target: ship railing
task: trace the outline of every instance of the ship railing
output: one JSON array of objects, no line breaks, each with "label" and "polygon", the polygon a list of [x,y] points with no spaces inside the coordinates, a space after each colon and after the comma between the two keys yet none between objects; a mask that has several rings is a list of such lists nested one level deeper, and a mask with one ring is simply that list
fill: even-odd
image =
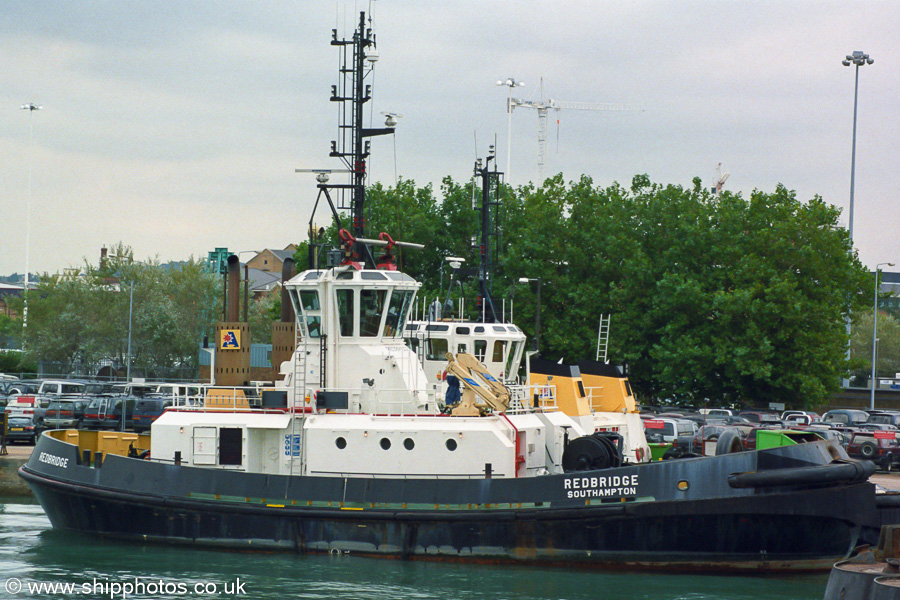
[{"label": "ship railing", "polygon": [[522,414],[536,411],[537,410],[557,410],[556,397],[556,385],[520,384],[506,386],[510,393],[510,402],[509,407],[505,412],[509,414]]},{"label": "ship railing", "polygon": [[[366,387],[359,388],[332,388],[313,390],[307,390],[308,397],[314,399],[313,405],[317,412],[333,410],[345,410],[349,412],[374,414],[388,416],[411,416],[425,413],[432,414],[439,412],[438,405],[443,396],[434,386],[419,390],[383,388],[377,389]],[[422,394],[426,395],[424,404],[419,400]],[[332,395],[337,399],[337,403],[331,405]],[[346,393],[346,404],[342,399]]]},{"label": "ship railing", "polygon": [[273,390],[272,386],[267,388],[259,385],[251,386],[203,386],[196,395],[178,395],[173,398],[172,410],[218,410],[235,412],[263,411],[280,412],[287,410],[287,406],[264,407],[262,400],[264,391]]}]

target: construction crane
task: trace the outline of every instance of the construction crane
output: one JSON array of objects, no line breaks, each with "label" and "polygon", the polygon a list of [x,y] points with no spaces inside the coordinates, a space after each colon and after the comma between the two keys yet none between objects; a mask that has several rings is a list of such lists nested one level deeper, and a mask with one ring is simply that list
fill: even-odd
[{"label": "construction crane", "polygon": [[515,98],[509,97],[507,103],[507,110],[511,114],[515,107],[532,108],[538,110],[538,142],[539,148],[538,161],[539,177],[542,182],[544,178],[544,170],[548,111],[552,109],[558,112],[563,109],[570,110],[613,111],[617,112],[636,111],[644,111],[643,107],[636,105],[616,103],[570,102],[551,99],[535,101],[522,100]]},{"label": "construction crane", "polygon": [[722,191],[725,182],[729,176],[729,172],[722,173],[722,164],[721,162],[717,164],[716,175],[716,185],[713,189],[714,196],[718,198]]}]

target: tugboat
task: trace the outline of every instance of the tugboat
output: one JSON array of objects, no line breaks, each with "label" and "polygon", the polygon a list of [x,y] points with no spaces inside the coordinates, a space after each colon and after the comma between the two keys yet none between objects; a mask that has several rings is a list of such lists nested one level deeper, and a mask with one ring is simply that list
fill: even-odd
[{"label": "tugboat", "polygon": [[[169,408],[153,422],[150,435],[62,430],[45,432],[20,472],[56,528],[136,541],[306,553],[346,553],[407,559],[438,559],[622,568],[716,570],[777,570],[826,568],[855,549],[862,524],[874,508],[874,487],[867,480],[875,466],[849,459],[839,444],[825,441],[676,461],[643,463],[623,452],[616,431],[599,431],[591,415],[572,415],[535,399],[534,388],[504,384],[469,353],[448,352],[444,369],[462,381],[461,397],[450,404],[402,337],[420,283],[395,268],[391,250],[399,244],[383,233],[376,239],[365,238],[364,219],[366,138],[384,131],[362,128],[362,106],[369,98],[364,61],[375,40],[362,12],[353,40],[332,39],[349,60],[340,72],[352,75],[347,93],[333,89],[332,100],[351,103],[352,122],[341,126],[342,141],[331,150],[346,163],[353,182],[343,185],[318,184],[337,218],[331,191],[348,192],[353,230],[341,229],[343,260],[336,267],[307,269],[286,283],[297,317],[298,343],[281,382],[258,402],[210,391],[190,405]],[[384,254],[376,259],[371,249],[379,246]]]}]

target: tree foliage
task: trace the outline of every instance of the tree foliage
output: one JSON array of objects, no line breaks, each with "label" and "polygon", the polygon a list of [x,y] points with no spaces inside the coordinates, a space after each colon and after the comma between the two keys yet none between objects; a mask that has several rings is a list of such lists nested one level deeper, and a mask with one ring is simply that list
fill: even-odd
[{"label": "tree foliage", "polygon": [[176,265],[160,265],[157,260],[134,262],[129,248],[120,244],[111,253],[105,264],[93,265],[86,262],[77,272],[64,275],[43,275],[37,288],[28,294],[28,322],[25,331],[25,347],[29,356],[48,361],[94,363],[105,360],[120,366],[125,364],[128,350],[130,312],[132,370],[196,366],[198,342],[210,329],[216,317],[218,278],[204,268],[203,262],[192,260]]},{"label": "tree foliage", "polygon": [[[541,278],[541,352],[546,356],[574,361],[595,356],[599,316],[611,313],[610,360],[628,363],[635,388],[647,399],[749,403],[783,402],[795,406],[813,406],[836,390],[847,371],[845,319],[865,309],[866,271],[854,254],[847,231],[839,225],[839,210],[817,197],[802,203],[793,192],[779,185],[772,194],[755,190],[748,198],[726,192],[715,198],[695,179],[691,188],[653,183],[643,174],[635,177],[629,190],[617,184],[600,189],[587,176],[567,185],[559,174],[538,187],[505,188],[499,215],[503,246],[494,280],[495,295],[515,296],[516,322],[531,335],[534,331],[536,289],[515,283],[520,277]],[[478,212],[472,209],[472,182],[463,185],[446,178],[442,185],[443,201],[436,202],[429,187],[418,189],[408,180],[394,188],[372,187],[370,232],[383,229],[400,239],[427,243],[425,252],[405,254],[405,270],[424,283],[425,294],[436,293],[441,286],[440,265],[444,255],[464,256],[471,267],[477,264],[477,253],[469,241],[478,231]]]}]

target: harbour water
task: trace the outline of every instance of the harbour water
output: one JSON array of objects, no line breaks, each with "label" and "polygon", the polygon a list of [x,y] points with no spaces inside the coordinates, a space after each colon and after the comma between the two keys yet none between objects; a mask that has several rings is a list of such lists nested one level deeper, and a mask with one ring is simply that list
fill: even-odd
[{"label": "harbour water", "polygon": [[39,505],[27,498],[0,498],[0,599],[33,598],[111,598],[307,599],[348,600],[513,599],[658,600],[820,600],[824,593],[828,573],[771,577],[592,572],[571,570],[371,559],[351,555],[327,556],[212,551],[188,548],[124,543],[53,530]]}]

